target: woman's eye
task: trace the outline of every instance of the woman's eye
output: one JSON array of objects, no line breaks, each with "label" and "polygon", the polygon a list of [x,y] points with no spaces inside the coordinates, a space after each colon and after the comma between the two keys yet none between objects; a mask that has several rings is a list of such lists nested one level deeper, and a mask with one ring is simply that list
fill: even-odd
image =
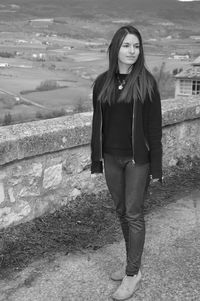
[{"label": "woman's eye", "polygon": [[[121,45],[123,46],[121,47],[128,48],[132,46],[128,44],[124,44],[125,45]],[[133,48],[138,49],[140,48],[140,45],[137,45],[133,46]]]}]

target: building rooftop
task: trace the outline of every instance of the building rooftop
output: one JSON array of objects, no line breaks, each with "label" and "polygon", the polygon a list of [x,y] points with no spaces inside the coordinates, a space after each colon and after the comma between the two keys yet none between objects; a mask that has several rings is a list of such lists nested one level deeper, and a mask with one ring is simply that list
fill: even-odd
[{"label": "building rooftop", "polygon": [[200,79],[200,66],[192,66],[190,67],[185,70],[184,70],[175,76],[177,78],[196,78]]},{"label": "building rooftop", "polygon": [[192,63],[193,66],[200,66],[200,56],[196,58]]},{"label": "building rooftop", "polygon": [[177,78],[195,78],[199,79],[200,77],[200,56],[198,57],[192,62],[190,67],[182,71],[175,76]]}]

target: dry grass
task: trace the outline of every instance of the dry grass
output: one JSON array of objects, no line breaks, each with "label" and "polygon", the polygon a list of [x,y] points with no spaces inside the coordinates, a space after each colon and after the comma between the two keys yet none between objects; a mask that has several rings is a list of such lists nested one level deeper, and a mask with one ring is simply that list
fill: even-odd
[{"label": "dry grass", "polygon": [[[93,195],[84,195],[75,201],[51,214],[43,216],[25,224],[21,224],[15,227],[6,229],[0,232],[1,252],[0,258],[1,272],[3,276],[13,275],[14,271],[23,269],[32,262],[44,257],[53,260],[55,255],[60,253],[65,254],[78,250],[97,249],[104,245],[122,239],[119,223],[116,218],[111,198],[108,193],[104,192],[97,196]],[[148,214],[149,212],[176,200],[182,196],[185,196],[193,191],[200,188],[200,159],[192,160],[189,159],[180,161],[176,167],[170,169],[165,175],[165,181],[164,185],[160,186],[155,185],[150,187],[145,203],[145,213]]]}]

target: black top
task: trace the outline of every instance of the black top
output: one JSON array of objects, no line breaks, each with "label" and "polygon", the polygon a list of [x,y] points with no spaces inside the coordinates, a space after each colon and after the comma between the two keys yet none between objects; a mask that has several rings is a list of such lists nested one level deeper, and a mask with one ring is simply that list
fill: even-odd
[{"label": "black top", "polygon": [[120,81],[116,86],[116,94],[115,92],[116,97],[111,105],[105,102],[102,106],[103,118],[103,126],[102,131],[104,139],[103,140],[103,152],[119,156],[133,156],[132,147],[132,131],[133,109],[133,103],[118,102],[118,99],[122,90],[119,90],[118,87],[122,81],[126,79],[127,74],[118,74]]}]

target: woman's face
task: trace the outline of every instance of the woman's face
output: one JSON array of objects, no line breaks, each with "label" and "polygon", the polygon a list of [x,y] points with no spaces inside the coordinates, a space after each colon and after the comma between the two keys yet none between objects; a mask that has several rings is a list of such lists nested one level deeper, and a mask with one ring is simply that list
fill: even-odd
[{"label": "woman's face", "polygon": [[140,45],[139,40],[137,36],[133,34],[127,34],[123,41],[118,54],[118,61],[119,71],[123,71],[123,72],[127,70],[136,62],[140,53]]}]

